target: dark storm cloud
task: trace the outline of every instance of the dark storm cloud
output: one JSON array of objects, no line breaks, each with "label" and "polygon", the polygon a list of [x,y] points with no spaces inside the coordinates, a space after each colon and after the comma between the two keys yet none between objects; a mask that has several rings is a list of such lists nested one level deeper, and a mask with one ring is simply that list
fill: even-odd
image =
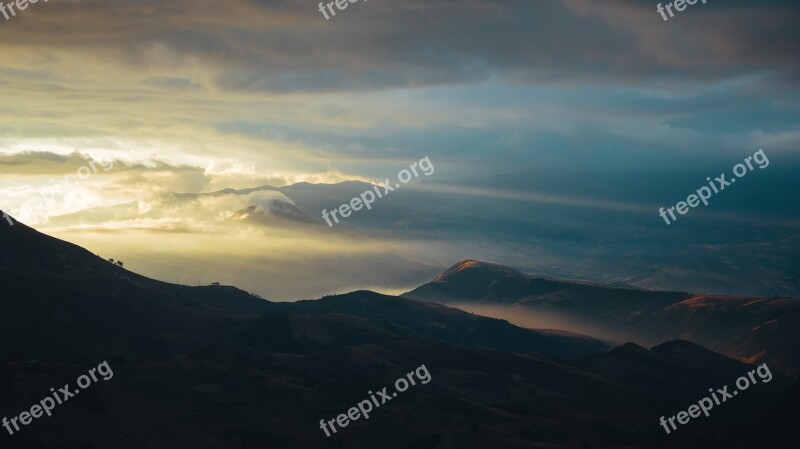
[{"label": "dark storm cloud", "polygon": [[204,67],[210,87],[227,90],[288,92],[372,89],[470,83],[497,78],[524,83],[549,81],[636,82],[659,80],[666,82],[708,81],[762,72],[787,80],[797,79],[798,63],[794,49],[800,40],[799,11],[793,2],[780,1],[699,3],[665,23],[655,10],[655,1],[590,1],[586,0],[504,1],[465,0],[453,1],[402,0],[354,3],[327,22],[317,10],[317,2],[278,0],[190,0],[171,2],[132,0],[105,1],[87,0],[62,0],[27,10],[0,28],[0,38],[11,47],[34,47],[43,52],[59,48],[95,54],[99,59],[161,72],[160,78],[180,77],[187,65]]}]

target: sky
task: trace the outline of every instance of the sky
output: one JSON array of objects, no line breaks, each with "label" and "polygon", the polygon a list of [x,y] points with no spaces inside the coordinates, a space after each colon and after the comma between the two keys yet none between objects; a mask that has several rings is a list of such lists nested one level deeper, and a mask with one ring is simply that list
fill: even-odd
[{"label": "sky", "polygon": [[[314,1],[265,0],[52,0],[33,4],[0,23],[0,206],[24,224],[83,246],[100,255],[125,260],[128,268],[159,279],[191,284],[221,281],[282,301],[362,288],[391,292],[406,291],[462,258],[487,259],[555,276],[638,282],[657,287],[678,285],[689,270],[647,277],[668,263],[631,257],[679,241],[695,252],[700,245],[740,245],[719,263],[771,268],[768,286],[796,292],[798,280],[787,273],[797,266],[794,240],[798,227],[795,173],[800,166],[800,61],[797,57],[799,7],[792,1],[710,1],[691,6],[664,22],[653,1],[522,0],[360,0],[326,20]],[[379,183],[427,155],[436,167],[434,175],[413,181],[408,190],[332,229],[321,223],[320,208],[332,209],[351,198],[345,181]],[[705,209],[666,228],[656,210],[674,203],[761,148],[772,162]],[[748,244],[785,252],[747,263],[754,251]],[[280,205],[290,204],[308,216],[299,221],[282,216]],[[716,283],[684,280],[689,287],[724,289],[725,278]],[[709,229],[723,229],[718,241],[709,241]],[[642,242],[621,241],[622,234]]]}]

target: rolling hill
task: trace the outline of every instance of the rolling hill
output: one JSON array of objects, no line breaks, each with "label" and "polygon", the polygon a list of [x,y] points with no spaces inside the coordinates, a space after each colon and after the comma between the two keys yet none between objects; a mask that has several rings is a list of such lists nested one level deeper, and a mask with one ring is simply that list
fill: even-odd
[{"label": "rolling hill", "polygon": [[[557,448],[580,447],[633,448],[678,447],[685,448],[790,447],[796,444],[797,386],[781,376],[718,410],[707,420],[694,422],[670,437],[658,426],[658,417],[681,410],[705,395],[708,387],[729,384],[749,367],[688,342],[674,341],[649,349],[629,343],[604,353],[600,341],[565,333],[525,330],[501,320],[482,317],[439,305],[363,291],[292,303],[271,303],[230,286],[187,287],[151,280],[116,266],[74,245],[54,239],[21,225],[1,228],[0,289],[0,416],[15,417],[41,399],[51,388],[74,383],[76,378],[103,360],[115,371],[112,379],[99,382],[12,436],[0,431],[0,444],[5,448],[165,448],[273,448],[366,447],[439,449],[448,448]],[[329,438],[319,429],[319,419],[330,419],[424,363],[433,378],[429,384],[415,386],[375,411],[369,420],[358,421]]]},{"label": "rolling hill", "polygon": [[484,314],[508,319],[518,325],[533,321],[541,328],[544,322],[552,323],[561,329],[584,333],[617,341],[634,341],[644,345],[652,345],[675,339],[685,339],[743,361],[752,362],[766,362],[792,376],[800,374],[800,300],[789,298],[753,298],[715,295],[699,295],[677,292],[657,292],[627,287],[612,287],[589,284],[585,282],[550,279],[529,275],[501,265],[471,260],[465,260],[453,266],[430,282],[404,294],[404,297],[451,305]]}]

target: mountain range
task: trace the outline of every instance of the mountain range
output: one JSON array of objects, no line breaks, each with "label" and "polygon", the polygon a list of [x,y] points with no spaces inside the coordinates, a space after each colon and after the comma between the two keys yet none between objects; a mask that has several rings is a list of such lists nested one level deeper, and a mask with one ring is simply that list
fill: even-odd
[{"label": "mountain range", "polygon": [[[689,188],[708,175],[694,172],[665,175],[655,173],[617,174],[612,184],[583,172],[520,171],[469,180],[459,185],[429,180],[406,185],[375,203],[369,213],[354,213],[330,229],[320,215],[323,210],[331,210],[374,187],[368,183],[353,180],[334,184],[297,183],[279,187],[267,185],[202,193],[166,192],[126,203],[106,205],[48,218],[47,230],[73,240],[83,230],[124,230],[132,233],[143,228],[164,232],[208,232],[209,227],[224,233],[234,232],[245,224],[274,236],[299,233],[305,239],[343,240],[353,247],[371,237],[382,236],[400,244],[401,250],[376,247],[347,261],[357,279],[387,273],[366,287],[405,291],[433,277],[449,265],[477,253],[515,267],[549,277],[592,279],[607,285],[623,284],[651,290],[682,290],[723,295],[769,296],[773,295],[800,297],[800,240],[790,198],[782,198],[780,209],[788,216],[769,219],[759,216],[766,203],[751,197],[743,210],[740,198],[718,198],[734,212],[723,217],[736,223],[720,228],[714,212],[707,208],[669,228],[657,215],[658,206],[651,198],[668,198],[677,182]],[[365,284],[322,278],[338,264],[322,255],[299,257],[297,261],[286,259],[279,269],[252,256],[250,260],[269,272],[270,282],[260,281],[259,275],[212,260],[195,260],[195,266],[202,262],[206,271],[217,271],[222,278],[278,299],[295,299],[364,288]],[[133,247],[111,240],[103,243],[111,251],[125,254],[132,262],[157,257],[169,259],[157,269],[146,263],[139,264],[139,270],[160,278],[174,279],[180,272],[164,276],[166,270],[188,263],[178,255],[158,253],[157,248]],[[318,266],[319,282],[306,285],[291,275],[308,265]],[[773,183],[774,192],[793,192],[793,186],[780,184],[781,177],[763,177],[753,182]],[[369,258],[377,253],[392,261],[378,264]],[[642,193],[642,189],[659,187],[659,192]],[[241,250],[230,257],[244,258]]]},{"label": "mountain range", "polygon": [[684,339],[745,362],[754,363],[766,362],[792,376],[800,373],[800,345],[794,343],[800,340],[800,300],[784,297],[761,298],[650,291],[631,287],[609,287],[588,283],[545,278],[527,274],[498,264],[466,260],[455,265],[433,280],[403,295],[408,298],[446,304],[494,316],[506,318],[519,325],[532,322],[540,326],[550,324],[560,329],[603,337],[612,341],[633,341],[647,346],[675,339]]},{"label": "mountain range", "polygon": [[[737,336],[756,315],[762,319],[793,310],[790,299],[726,303],[734,309],[705,305],[715,301],[686,293],[658,292],[531,277],[506,267],[473,261],[461,262],[429,283],[399,297],[364,291],[294,302],[272,302],[227,285],[192,287],[161,282],[135,274],[88,251],[18,224],[0,230],[0,416],[12,417],[29,408],[54,388],[71,382],[104,360],[115,370],[113,378],[95,385],[12,436],[0,431],[0,445],[11,448],[272,448],[367,447],[440,449],[481,447],[522,448],[790,447],[797,443],[798,383],[792,375],[790,335],[780,334],[794,316],[762,324],[758,342],[738,347],[748,355],[756,346],[766,352],[752,361],[780,364],[773,380],[716,409],[709,419],[695,420],[668,436],[658,424],[658,417],[677,413],[708,394],[708,388],[731,384],[750,368],[746,363],[670,335],[650,348],[627,342],[609,350],[609,339],[552,327],[521,326],[433,302],[489,304],[515,310],[570,311],[578,318],[600,316],[598,323],[623,326],[633,334],[650,322],[679,324],[695,341],[706,338],[703,326],[745,321],[726,332]],[[433,381],[415,387],[329,438],[319,429],[319,419],[333,419],[361,400],[424,363]],[[651,327],[651,339],[666,328]],[[703,313],[693,312],[698,301]]]}]

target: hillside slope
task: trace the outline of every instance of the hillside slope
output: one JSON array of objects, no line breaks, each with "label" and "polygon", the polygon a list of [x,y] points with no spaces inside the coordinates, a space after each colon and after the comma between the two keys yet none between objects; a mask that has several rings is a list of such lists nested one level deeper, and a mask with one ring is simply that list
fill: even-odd
[{"label": "hillside slope", "polygon": [[451,305],[487,315],[505,318],[518,325],[536,318],[558,324],[562,329],[624,341],[634,341],[644,345],[652,345],[674,339],[685,339],[743,361],[754,362],[767,362],[789,375],[798,375],[800,369],[800,300],[789,298],[752,298],[714,295],[695,295],[677,292],[655,292],[643,290],[592,285],[584,282],[547,279],[530,275],[496,264],[466,260],[453,266],[432,281],[402,295],[409,298]]}]

